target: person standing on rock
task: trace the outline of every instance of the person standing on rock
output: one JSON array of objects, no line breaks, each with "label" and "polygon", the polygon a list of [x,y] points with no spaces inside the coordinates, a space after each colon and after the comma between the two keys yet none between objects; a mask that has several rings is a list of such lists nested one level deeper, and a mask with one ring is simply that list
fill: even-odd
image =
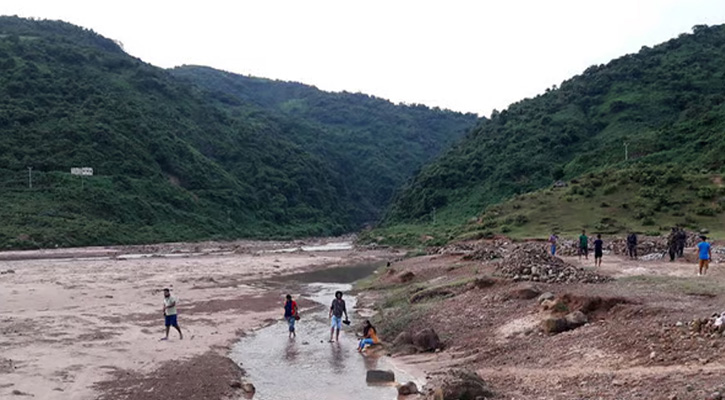
[{"label": "person standing on rock", "polygon": [[558,237],[555,233],[552,233],[549,239],[551,254],[553,256],[555,256],[557,247]]},{"label": "person standing on rock", "polygon": [[697,251],[699,254],[699,269],[698,276],[706,275],[709,266],[709,262],[711,259],[711,245],[707,241],[706,236],[702,235],[700,238],[700,242],[697,246]]},{"label": "person standing on rock", "polygon": [[343,318],[342,320],[343,313],[345,317],[345,321],[349,320],[348,319],[345,302],[342,298],[344,294],[340,291],[336,291],[335,298],[332,302],[329,313],[329,317],[331,320],[331,327],[330,342],[333,343],[333,335],[335,336],[335,340],[339,342],[339,334],[342,327]]},{"label": "person standing on rock", "polygon": [[366,345],[378,344],[379,340],[377,336],[376,330],[369,320],[365,320],[363,330],[363,335],[361,339],[357,348],[358,352],[362,352]]},{"label": "person standing on rock", "polygon": [[636,233],[632,232],[631,232],[627,238],[627,246],[628,254],[630,258],[635,259],[637,258],[637,241],[638,239]]},{"label": "person standing on rock", "polygon": [[582,254],[588,261],[588,238],[586,234],[585,230],[582,230],[582,234],[579,237],[579,260],[581,261]]},{"label": "person standing on rock", "polygon": [[284,305],[284,319],[288,322],[289,332],[289,339],[296,337],[295,327],[295,323],[299,318],[299,314],[297,304],[292,298],[292,296],[288,294]]},{"label": "person standing on rock", "polygon": [[594,246],[595,262],[595,267],[601,267],[602,260],[603,256],[603,242],[601,238],[601,234],[597,234],[597,239],[593,242]]},{"label": "person standing on rock", "polygon": [[167,288],[163,289],[164,299],[163,312],[165,320],[165,337],[160,340],[168,340],[170,328],[172,326],[178,331],[180,339],[183,339],[183,335],[177,321],[177,311],[176,307],[177,303],[177,299],[170,295],[170,289]]}]

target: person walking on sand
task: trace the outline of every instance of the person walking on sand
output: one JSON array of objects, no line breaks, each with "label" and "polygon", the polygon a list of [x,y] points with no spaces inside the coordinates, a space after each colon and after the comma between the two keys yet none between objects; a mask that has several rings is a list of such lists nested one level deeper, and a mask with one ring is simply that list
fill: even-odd
[{"label": "person walking on sand", "polygon": [[593,242],[594,246],[595,262],[595,267],[601,267],[602,260],[603,256],[603,242],[601,239],[601,234],[597,234],[597,239]]},{"label": "person walking on sand", "polygon": [[636,233],[632,232],[631,232],[627,238],[627,246],[628,254],[630,258],[635,259],[637,258],[637,238],[638,240]]},{"label": "person walking on sand", "polygon": [[698,276],[702,276],[706,275],[709,266],[709,262],[711,259],[711,245],[707,241],[706,236],[702,235],[700,238],[700,242],[697,246],[696,250],[699,254],[699,267]]},{"label": "person walking on sand", "polygon": [[363,335],[359,343],[357,350],[358,352],[362,352],[366,345],[371,345],[380,343],[378,338],[376,330],[369,320],[365,320],[363,328]]},{"label": "person walking on sand", "polygon": [[178,331],[180,339],[183,339],[183,335],[181,330],[178,324],[177,317],[177,299],[170,294],[170,289],[167,288],[163,289],[164,299],[163,312],[165,320],[165,337],[160,340],[168,340],[170,328],[172,326]]},{"label": "person walking on sand", "polygon": [[343,318],[342,320],[343,313],[345,317],[345,321],[349,320],[346,308],[345,302],[342,298],[344,294],[340,291],[336,291],[335,298],[332,302],[329,312],[329,318],[331,319],[330,342],[333,342],[333,335],[335,336],[335,340],[339,342],[339,334],[342,326]]},{"label": "person walking on sand", "polygon": [[291,295],[287,293],[286,300],[284,306],[284,319],[288,322],[289,332],[289,338],[296,338],[295,326],[295,322],[300,318],[297,303],[293,300]]},{"label": "person walking on sand", "polygon": [[579,251],[578,253],[579,257],[580,262],[581,260],[582,254],[588,261],[588,238],[586,234],[585,230],[582,230],[582,234],[579,237]]},{"label": "person walking on sand", "polygon": [[552,233],[549,239],[551,255],[555,257],[556,253],[558,237],[555,233]]}]

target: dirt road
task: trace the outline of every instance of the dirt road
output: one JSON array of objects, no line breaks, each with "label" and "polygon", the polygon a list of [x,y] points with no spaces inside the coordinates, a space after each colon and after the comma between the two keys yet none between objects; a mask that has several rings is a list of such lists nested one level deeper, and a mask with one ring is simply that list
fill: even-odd
[{"label": "dirt road", "polygon": [[[101,248],[38,252],[17,252],[0,255],[0,398],[17,398],[24,394],[40,399],[153,399],[160,398],[209,399],[223,398],[235,392],[230,383],[239,380],[242,371],[225,357],[231,344],[245,331],[279,318],[283,293],[266,283],[270,278],[304,270],[391,258],[388,252],[347,250],[325,251],[293,251],[303,243],[237,242],[232,244],[178,244],[124,248]],[[186,335],[181,341],[173,330],[169,342],[159,341],[163,335],[162,292],[163,287],[170,287],[179,302],[179,323]]]}]

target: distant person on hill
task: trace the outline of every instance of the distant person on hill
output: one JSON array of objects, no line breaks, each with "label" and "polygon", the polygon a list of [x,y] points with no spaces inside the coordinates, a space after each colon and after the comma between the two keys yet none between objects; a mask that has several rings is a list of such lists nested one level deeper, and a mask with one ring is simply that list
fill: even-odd
[{"label": "distant person on hill", "polygon": [[706,275],[709,266],[709,262],[711,259],[711,245],[707,242],[707,238],[703,235],[704,236],[700,236],[700,242],[697,246],[697,251],[699,254],[699,269],[698,276]]},{"label": "distant person on hill", "polygon": [[677,237],[676,235],[677,243],[677,257],[683,257],[684,255],[684,249],[686,244],[687,238],[687,234],[683,228],[678,228]]},{"label": "distant person on hill", "polygon": [[299,318],[299,314],[297,304],[292,298],[292,296],[288,294],[284,305],[284,319],[288,322],[289,332],[289,338],[293,338],[296,337],[295,327],[295,323]]},{"label": "distant person on hill", "polygon": [[165,337],[160,340],[168,340],[170,328],[172,326],[177,330],[181,339],[183,339],[183,335],[177,321],[177,299],[170,295],[170,289],[167,288],[163,289],[164,299],[163,312],[165,320]]},{"label": "distant person on hill", "polygon": [[670,262],[673,262],[675,260],[677,253],[677,238],[678,234],[677,229],[676,227],[673,227],[670,234],[669,233],[667,245],[668,245],[668,253],[670,258]]},{"label": "distant person on hill", "polygon": [[630,258],[635,259],[637,258],[637,243],[638,239],[636,233],[633,232],[628,235],[627,240],[627,246],[628,254]]},{"label": "distant person on hill", "polygon": [[579,259],[580,261],[583,254],[586,260],[588,260],[588,238],[586,234],[585,230],[582,230],[582,234],[579,237],[579,246],[578,251]]},{"label": "distant person on hill", "polygon": [[595,267],[601,267],[602,260],[603,256],[603,242],[601,239],[601,234],[597,234],[597,239],[593,242],[594,246],[595,262]]},{"label": "distant person on hill", "polygon": [[552,233],[549,239],[551,255],[554,256],[556,255],[557,244],[558,240],[558,236],[554,233]]},{"label": "distant person on hill", "polygon": [[333,333],[335,336],[335,340],[339,342],[339,334],[342,327],[343,319],[342,320],[343,313],[345,317],[345,321],[349,320],[348,319],[345,302],[342,298],[344,294],[340,291],[335,292],[335,298],[332,302],[329,312],[329,317],[331,320],[331,329],[330,342],[333,342]]},{"label": "distant person on hill", "polygon": [[362,352],[366,345],[371,345],[379,343],[379,339],[378,339],[376,330],[369,320],[364,321],[363,335],[358,346],[358,352]]}]

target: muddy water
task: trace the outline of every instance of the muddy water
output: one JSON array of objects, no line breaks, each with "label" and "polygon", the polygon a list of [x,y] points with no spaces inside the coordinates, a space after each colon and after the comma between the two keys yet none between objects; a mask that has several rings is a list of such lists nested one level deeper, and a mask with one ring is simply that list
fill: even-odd
[{"label": "muddy water", "polygon": [[365,265],[352,268],[338,268],[293,276],[295,283],[304,283],[303,291],[306,297],[322,305],[318,310],[302,314],[297,326],[297,339],[288,339],[287,322],[281,321],[241,339],[232,350],[230,357],[247,371],[249,379],[257,389],[255,400],[336,400],[345,399],[388,400],[397,398],[397,389],[392,386],[369,386],[366,382],[366,371],[370,369],[394,370],[398,382],[406,382],[414,379],[391,365],[388,359],[362,355],[356,351],[357,341],[353,327],[358,323],[354,311],[356,300],[353,296],[346,295],[345,300],[352,322],[351,327],[344,326],[339,342],[327,343],[330,335],[328,308],[336,290],[348,293],[352,287],[351,282],[370,274],[379,265]]}]

